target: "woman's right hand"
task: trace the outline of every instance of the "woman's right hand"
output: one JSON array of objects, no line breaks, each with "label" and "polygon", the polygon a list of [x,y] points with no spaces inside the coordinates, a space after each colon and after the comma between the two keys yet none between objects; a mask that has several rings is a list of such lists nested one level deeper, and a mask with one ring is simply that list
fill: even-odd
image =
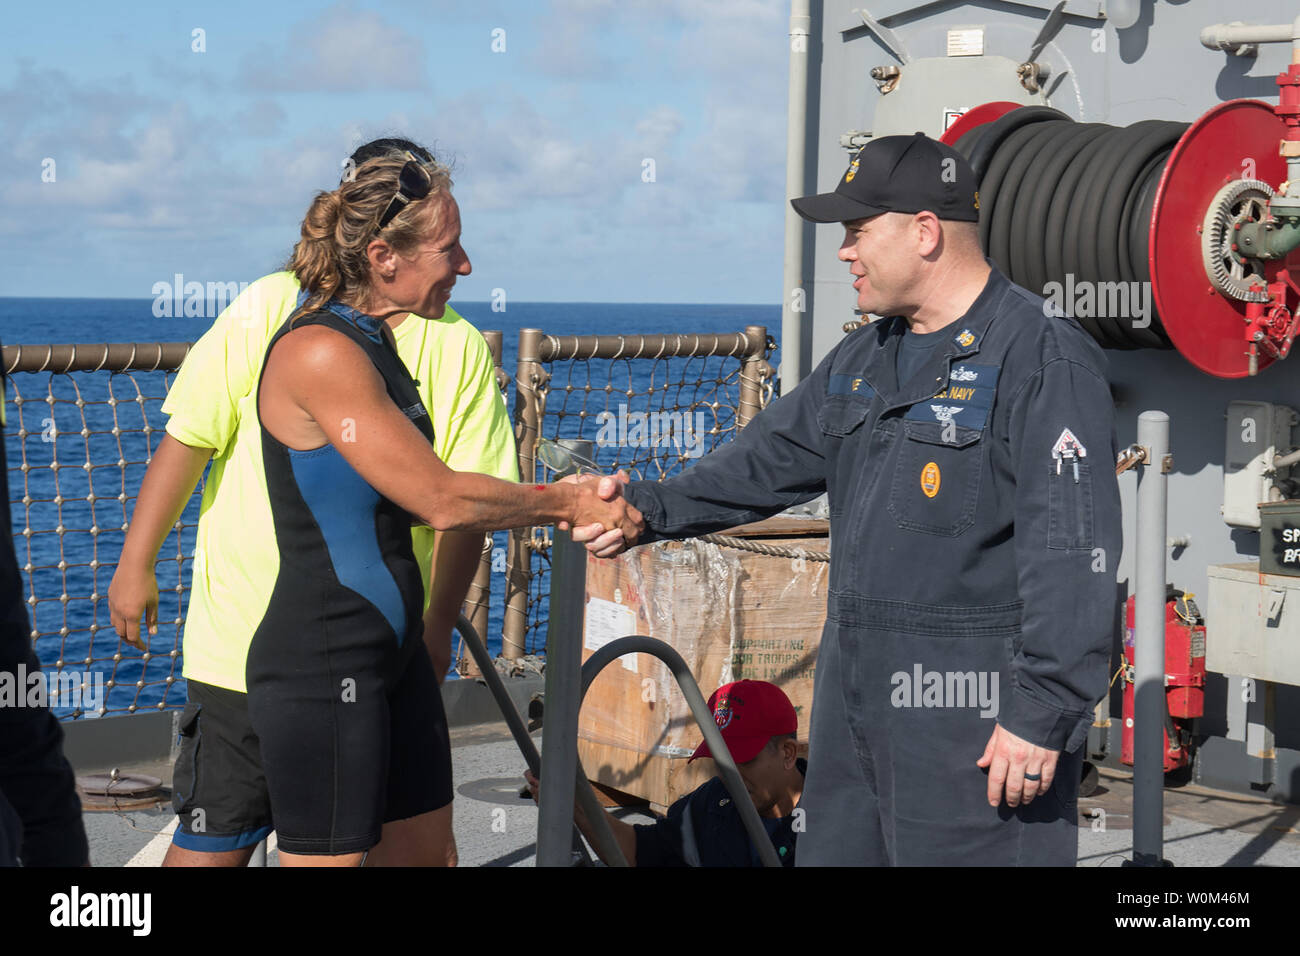
[{"label": "woman's right hand", "polygon": [[148,632],[152,636],[157,634],[158,603],[159,599],[155,573],[152,567],[137,568],[120,563],[109,585],[108,600],[111,623],[120,638],[142,650],[147,650],[140,636],[140,622],[143,614]]}]

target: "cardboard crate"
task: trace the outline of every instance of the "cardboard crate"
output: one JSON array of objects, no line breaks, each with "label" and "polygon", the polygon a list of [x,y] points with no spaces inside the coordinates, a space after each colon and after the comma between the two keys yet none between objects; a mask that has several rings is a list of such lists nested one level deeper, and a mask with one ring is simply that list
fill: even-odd
[{"label": "cardboard crate", "polygon": [[[799,741],[806,744],[816,657],[825,618],[829,563],[797,557],[775,557],[696,540],[658,543],[633,550],[611,560],[588,560],[583,660],[613,638],[638,633],[666,641],[684,657],[706,699],[721,684],[740,679],[766,680],[783,688],[799,715]],[[669,670],[649,655],[628,655],[604,668],[586,695],[579,720],[579,754],[589,779],[664,808],[714,775],[712,760],[686,762],[702,737]],[[804,519],[775,518],[725,532],[762,543],[811,552],[828,551],[827,522]]]}]

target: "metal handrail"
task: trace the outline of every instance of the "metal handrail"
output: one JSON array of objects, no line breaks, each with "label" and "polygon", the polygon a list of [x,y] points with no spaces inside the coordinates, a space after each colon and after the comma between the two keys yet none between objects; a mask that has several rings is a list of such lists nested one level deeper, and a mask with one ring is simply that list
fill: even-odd
[{"label": "metal handrail", "polygon": [[[20,553],[33,639],[50,673],[75,676],[81,689],[92,674],[105,676],[107,693],[97,714],[133,713],[179,707],[167,694],[181,677],[181,632],[189,583],[194,525],[188,517],[178,522],[176,556],[156,560],[176,586],[166,585],[163,597],[171,604],[159,623],[169,629],[170,650],[160,636],[145,653],[119,645],[105,621],[107,584],[118,554],[93,550],[101,533],[124,531],[139,487],[134,469],[149,464],[157,444],[148,436],[162,436],[164,421],[154,418],[176,372],[194,345],[189,341],[3,345],[0,362],[15,404],[0,440],[16,440],[16,456],[8,463],[14,497],[0,506],[14,510],[14,531]],[[483,536],[485,545],[466,603],[478,634],[487,631],[490,611],[493,554],[490,535]],[[482,334],[491,352],[497,386],[505,393],[512,378],[501,368],[503,332],[485,329]],[[118,668],[147,667],[151,678],[164,658],[172,659],[163,679],[121,678]],[[78,542],[91,541],[87,559],[63,554],[64,536],[75,536]],[[163,383],[143,389],[132,373],[161,373]],[[81,486],[71,493],[59,487],[59,474],[81,476]],[[162,686],[162,702],[140,704],[142,690]],[[112,384],[122,374],[133,387],[125,398],[115,392]],[[50,477],[46,491],[30,491],[29,476]],[[50,448],[47,458],[28,462],[25,451]],[[33,539],[54,543],[33,559]],[[142,421],[136,426],[117,416],[127,410]],[[124,707],[118,697],[134,687],[134,699]],[[89,644],[85,651],[71,645],[68,634]],[[49,375],[49,381],[22,379],[23,373]],[[92,406],[104,415],[102,422],[86,418]],[[78,720],[84,711],[79,705],[65,720]],[[0,388],[0,405],[11,399],[7,390]],[[65,520],[64,506],[74,509],[72,521]],[[55,627],[44,623],[46,613],[54,615]],[[76,423],[68,428],[62,410]],[[73,378],[71,373],[89,373],[85,379]],[[121,480],[108,481],[115,468]],[[145,436],[133,446],[122,444]],[[97,397],[106,386],[107,399]],[[31,409],[25,423],[22,410]]]},{"label": "metal handrail", "polygon": [[[531,772],[540,778],[541,770],[541,758],[525,724],[494,665],[486,646],[469,620],[461,613],[455,626],[473,657],[482,678],[492,694],[515,741]],[[589,817],[596,815],[603,817],[603,811],[581,767],[579,765],[575,797]],[[593,840],[598,854],[620,860],[624,859],[607,824],[602,828],[598,826],[597,839]],[[575,826],[575,846],[586,864],[591,864],[591,858]]]},{"label": "metal handrail", "polygon": [[[710,393],[698,394],[706,379],[702,370],[691,397],[667,406],[662,398],[670,386],[660,383],[660,404],[649,409],[656,414],[694,410],[714,417],[714,428],[709,432],[720,444],[732,430],[739,431],[764,408],[771,396],[774,369],[766,359],[777,345],[763,325],[750,325],[735,333],[687,333],[636,335],[551,335],[533,327],[519,330],[515,385],[514,423],[521,479],[528,484],[539,478],[535,452],[547,420],[557,423],[552,438],[560,436],[563,418],[571,414],[587,421],[599,420],[592,411],[611,412],[608,401],[617,392],[621,401],[641,394],[649,400],[656,387],[638,393],[627,385],[574,384],[571,367],[597,358],[614,362],[727,359],[739,362],[738,371],[709,380]],[[503,656],[509,659],[527,654],[529,634],[540,625],[535,612],[541,596],[532,592],[542,572],[535,570],[550,548],[535,541],[537,528],[521,528],[511,531],[507,551],[506,603],[503,622]],[[651,455],[645,464],[654,463],[662,477],[668,468],[686,465],[679,453]],[[570,365],[570,381],[561,388],[551,382],[556,363]],[[716,392],[724,388],[735,373],[736,402],[718,402]],[[734,425],[721,426],[720,411],[734,411]],[[588,408],[587,401],[599,395],[604,395],[604,409]],[[566,412],[569,393],[578,395],[579,410]],[[578,425],[575,439],[590,438]],[[606,461],[612,471],[627,463]],[[558,412],[553,409],[559,395],[562,404]],[[642,477],[632,465],[633,476]],[[553,408],[547,412],[548,396]]]},{"label": "metal handrail", "polygon": [[639,335],[542,335],[538,341],[538,361],[545,363],[570,360],[583,360],[595,358],[617,359],[691,357],[703,355],[723,355],[741,358],[763,357],[768,346],[766,328],[762,326],[748,326],[744,332],[720,334],[706,333],[686,333]]},{"label": "metal handrail", "polygon": [[630,653],[645,653],[656,657],[668,667],[678,684],[695,720],[703,733],[721,777],[738,809],[747,832],[765,866],[778,868],[782,866],[750,795],[694,677],[685,661],[675,649],[661,640],[642,635],[630,635],[610,641],[590,656],[582,665],[579,706],[591,684],[602,669],[623,655]]},{"label": "metal handrail", "polygon": [[14,345],[4,346],[0,354],[0,360],[6,375],[18,372],[44,372],[66,373],[74,371],[173,371],[179,367],[192,346],[190,342],[144,343],[66,344]]}]

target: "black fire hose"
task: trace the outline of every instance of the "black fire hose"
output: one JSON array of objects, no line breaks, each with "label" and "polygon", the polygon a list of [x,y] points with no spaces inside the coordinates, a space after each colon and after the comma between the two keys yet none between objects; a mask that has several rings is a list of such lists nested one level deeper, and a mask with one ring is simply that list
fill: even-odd
[{"label": "black fire hose", "polygon": [[[1060,283],[1061,305],[1104,347],[1120,349],[1172,347],[1150,295],[1149,230],[1157,186],[1169,154],[1189,124],[1151,120],[1124,127],[1078,122],[1050,107],[1022,107],[966,133],[954,146],[974,167],[980,189],[980,237],[987,254],[1012,281],[1049,298],[1048,284]],[[1093,293],[1093,307],[1076,309],[1070,291],[1086,289]],[[1122,297],[1128,308],[1117,314],[1110,306],[1121,301],[1114,283],[1124,283]],[[1147,314],[1139,317],[1134,296],[1140,296]]]}]

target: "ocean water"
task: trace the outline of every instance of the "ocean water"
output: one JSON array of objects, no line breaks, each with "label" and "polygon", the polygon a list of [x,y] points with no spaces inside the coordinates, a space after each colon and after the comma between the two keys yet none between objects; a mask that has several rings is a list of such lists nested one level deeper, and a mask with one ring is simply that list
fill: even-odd
[{"label": "ocean water", "polygon": [[[158,567],[160,629],[148,658],[118,641],[109,621],[106,595],[150,449],[155,448],[167,421],[160,409],[166,386],[164,373],[18,374],[6,392],[8,426],[5,431],[15,544],[20,567],[29,564],[38,604],[28,607],[40,636],[35,645],[44,666],[103,675],[108,709],[177,707],[185,700],[177,622],[183,617],[198,506],[194,495],[181,520],[187,527],[164,542]],[[481,330],[503,331],[503,367],[514,375],[520,328],[538,328],[549,334],[620,334],[733,333],[755,323],[779,340],[780,306],[556,303],[510,303],[504,311],[494,311],[490,303],[451,303],[455,309]],[[593,438],[597,430],[594,412],[625,405],[634,412],[708,398],[716,379],[737,364],[698,359],[665,361],[596,360],[555,366],[548,413],[563,409],[570,414],[545,419],[543,434]],[[7,344],[193,341],[205,333],[219,309],[214,302],[205,317],[156,318],[153,300],[0,298],[0,341]],[[487,640],[492,654],[500,653],[503,609],[505,534],[494,535],[494,568]],[[628,458],[627,448],[600,446],[595,457],[602,466]],[[546,635],[544,626],[530,630],[527,650],[538,651]],[[36,503],[31,504],[31,536],[25,535],[24,489]],[[542,578],[540,618],[544,622],[546,578]],[[25,399],[20,410],[14,402],[14,383]],[[654,466],[641,469],[645,477],[659,477]],[[74,708],[58,707],[60,716],[74,716]],[[513,383],[506,397],[514,408]],[[19,439],[19,420],[28,434]]]}]

